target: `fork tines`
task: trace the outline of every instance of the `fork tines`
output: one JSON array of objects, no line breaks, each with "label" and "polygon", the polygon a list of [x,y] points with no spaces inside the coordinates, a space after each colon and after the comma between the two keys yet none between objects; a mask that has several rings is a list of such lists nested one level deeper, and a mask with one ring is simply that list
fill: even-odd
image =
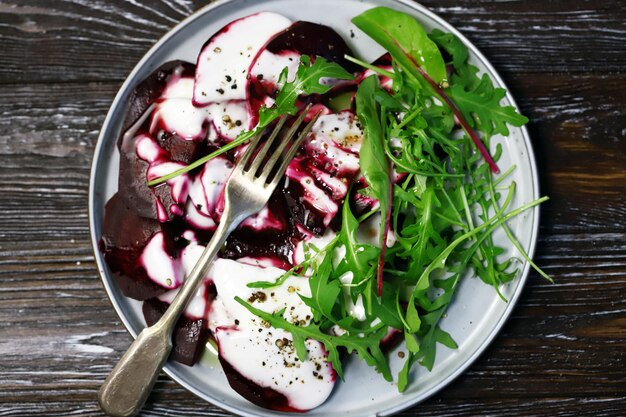
[{"label": "fork tines", "polygon": [[[321,113],[317,113],[309,123],[302,130],[296,139],[290,144],[291,140],[300,127],[310,108],[310,104],[302,112],[286,132],[282,131],[289,115],[285,115],[280,118],[270,135],[263,145],[261,149],[254,155],[259,146],[259,144],[262,134],[260,133],[253,139],[238,165],[246,176],[251,176],[264,182],[269,185],[280,180],[288,165],[295,155],[304,138],[308,135]],[[275,139],[280,136],[279,143],[275,150],[270,153],[269,159],[265,159]],[[248,166],[250,158],[252,160]]]}]

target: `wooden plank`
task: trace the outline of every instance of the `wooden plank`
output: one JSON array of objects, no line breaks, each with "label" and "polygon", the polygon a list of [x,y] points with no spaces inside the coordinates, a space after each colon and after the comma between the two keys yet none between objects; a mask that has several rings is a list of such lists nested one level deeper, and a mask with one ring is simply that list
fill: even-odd
[{"label": "wooden plank", "polygon": [[[2,46],[3,64],[0,68],[0,83],[56,81],[123,80],[142,56],[161,36],[185,17],[210,1],[163,0],[150,2],[150,6],[134,1],[113,1],[60,0],[53,3],[43,0],[23,0],[18,2],[8,1],[0,3],[0,42]],[[497,68],[505,74],[512,74],[521,71],[573,73],[602,72],[622,72],[626,65],[626,45],[623,41],[625,34],[626,6],[625,2],[564,1],[547,2],[542,0],[495,2],[478,2],[467,0],[421,1],[460,30],[479,47]],[[601,51],[600,59],[590,59]]]}]

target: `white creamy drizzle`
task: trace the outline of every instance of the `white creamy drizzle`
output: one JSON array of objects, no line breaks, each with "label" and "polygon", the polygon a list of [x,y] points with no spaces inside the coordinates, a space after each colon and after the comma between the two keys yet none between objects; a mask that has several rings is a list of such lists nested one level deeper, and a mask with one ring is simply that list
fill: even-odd
[{"label": "white creamy drizzle", "polygon": [[270,230],[282,231],[286,229],[287,225],[275,216],[269,209],[267,205],[258,212],[250,216],[244,220],[241,224],[241,226],[248,227],[258,231],[272,229]]},{"label": "white creamy drizzle", "polygon": [[[301,226],[297,224],[298,231],[306,237],[297,243],[293,253],[293,264],[296,265],[302,263],[309,256],[315,253],[311,248],[307,253],[306,246],[314,246],[318,250],[324,249],[338,234],[328,227],[322,236],[316,236]],[[306,272],[307,276],[311,271],[310,270]]]},{"label": "white creamy drizzle", "polygon": [[255,126],[250,126],[250,119],[248,114],[246,101],[241,100],[219,103],[215,103],[206,107],[212,121],[213,126],[219,135],[229,140],[233,140],[245,130],[248,130]]},{"label": "white creamy drizzle", "polygon": [[151,136],[144,134],[139,134],[135,139],[135,147],[137,155],[139,158],[149,163],[154,163],[166,157],[166,153]]},{"label": "white creamy drizzle", "polygon": [[359,152],[363,139],[363,131],[358,120],[351,111],[344,111],[336,114],[327,114],[320,117],[313,128],[313,132],[317,135],[322,135],[331,140],[341,147],[355,153]]},{"label": "white creamy drizzle", "polygon": [[318,131],[323,127],[319,125],[320,121],[318,119],[312,130],[315,137],[304,145],[311,152],[319,153],[322,159],[326,164],[328,171],[332,171],[337,174],[343,176],[351,176],[359,170],[359,159],[358,155],[340,148],[334,140],[326,136],[323,132]]},{"label": "white creamy drizzle", "polygon": [[275,54],[265,49],[258,56],[252,65],[250,71],[251,76],[259,78],[264,83],[277,84],[280,75],[286,66],[288,70],[287,82],[290,82],[294,80],[300,61],[300,54],[294,51],[285,51],[280,54]]},{"label": "white creamy drizzle", "polygon": [[209,115],[206,109],[195,107],[192,102],[193,86],[194,80],[190,77],[181,77],[173,75],[168,82],[152,115],[151,126],[150,131],[152,135],[157,134],[159,125],[163,125],[169,133],[173,133],[183,139],[190,140],[198,140],[203,139],[206,133],[206,125]]},{"label": "white creamy drizzle", "polygon": [[194,79],[190,77],[182,77],[172,76],[160,98],[152,117],[150,132],[154,135],[158,134],[158,126],[163,125],[169,133],[173,133],[186,140],[200,140],[207,136],[212,142],[220,136],[229,140],[233,140],[244,130],[251,128],[247,110],[247,104],[245,100],[231,100],[215,103],[205,107],[197,107],[192,102],[194,83]]},{"label": "white creamy drizzle", "polygon": [[248,74],[248,70],[258,53],[272,36],[290,26],[291,21],[285,17],[271,12],[263,12],[239,19],[231,23],[215,35],[211,39],[203,48],[198,57],[193,99],[197,105],[206,105],[210,103],[229,100],[246,100],[246,78]]},{"label": "white creamy drizzle", "polygon": [[306,361],[302,362],[298,360],[291,338],[291,333],[278,329],[258,327],[258,330],[239,330],[227,328],[219,328],[216,333],[216,337],[219,341],[220,355],[226,359],[234,368],[256,384],[270,388],[286,396],[291,407],[301,410],[306,410],[316,407],[326,400],[332,391],[336,379],[330,363],[326,361],[326,354],[322,344],[309,338],[305,343],[308,352]]},{"label": "white creamy drizzle", "polygon": [[319,182],[321,182],[331,189],[332,195],[331,194],[332,199],[337,200],[341,200],[346,196],[348,189],[348,185],[341,179],[326,172],[317,168],[313,166],[309,168],[312,174],[316,177]]},{"label": "white creamy drizzle", "polygon": [[235,300],[236,295],[258,309],[272,313],[285,309],[283,317],[293,323],[308,324],[312,317],[311,309],[304,304],[299,295],[311,296],[307,278],[289,277],[279,286],[267,289],[250,288],[246,285],[255,281],[268,281],[273,282],[286,271],[278,268],[256,266],[232,260],[218,259],[212,266],[209,273],[216,287],[218,295],[210,307],[209,316],[209,328],[214,332],[220,348],[220,355],[244,376],[260,386],[271,388],[285,395],[289,400],[290,406],[304,410],[317,406],[326,399],[332,390],[335,379],[334,371],[326,360],[325,351],[319,342],[310,340],[306,343],[309,353],[305,362],[298,361],[293,347],[291,333],[268,327],[262,321]]},{"label": "white creamy drizzle", "polygon": [[283,264],[283,263],[273,258],[265,257],[243,257],[237,259],[237,262],[249,265],[258,267],[267,268],[271,267],[280,268]]},{"label": "white creamy drizzle", "polygon": [[226,183],[233,169],[232,163],[223,157],[216,157],[205,163],[200,174],[191,181],[189,188],[189,197],[197,213],[191,213],[192,219],[195,214],[200,214],[210,218],[215,222],[219,221],[223,207],[223,194]]},{"label": "white creamy drizzle", "polygon": [[[207,289],[206,285],[200,285],[186,307],[185,313],[189,318],[198,319],[204,318],[206,313],[207,295],[206,293]],[[185,277],[189,275],[200,257],[205,247],[197,244],[196,242],[191,242],[181,253],[180,259],[183,271],[183,283]],[[157,297],[162,301],[171,304],[179,291],[179,287],[163,294]],[[205,283],[210,281],[207,274],[204,279]]]},{"label": "white creamy drizzle", "polygon": [[174,259],[166,252],[163,232],[157,232],[149,241],[145,247],[140,257],[140,262],[146,271],[149,278],[156,283],[163,287],[171,289],[178,287],[181,283],[183,278],[182,268],[178,260]]},{"label": "white creamy drizzle", "polygon": [[290,164],[288,167],[285,175],[291,180],[300,183],[304,191],[304,200],[324,215],[324,225],[328,226],[338,210],[338,205],[326,192],[317,186],[314,179],[303,171],[294,169],[295,164]]},{"label": "white creamy drizzle", "polygon": [[[262,267],[225,259],[216,259],[209,273],[215,284],[218,294],[217,298],[222,300],[224,307],[232,317],[237,317],[240,327],[258,327],[259,319],[252,314],[235,300],[236,295],[247,301],[254,294],[264,293],[264,302],[254,301],[252,305],[262,310],[274,312],[287,307],[284,317],[289,320],[307,322],[311,317],[311,311],[302,301],[298,295],[311,296],[307,278],[290,277],[280,286],[268,289],[248,288],[247,284],[257,281],[266,281],[273,282],[286,271],[275,267]],[[210,314],[209,319],[210,328],[214,329],[221,326],[233,326],[235,321],[225,322],[215,321]]]},{"label": "white creamy drizzle", "polygon": [[214,230],[216,227],[216,222],[209,216],[202,213],[198,210],[196,206],[191,199],[187,203],[185,209],[185,219],[188,224],[198,229],[205,230]]},{"label": "white creamy drizzle", "polygon": [[356,302],[353,301],[350,290],[350,286],[352,285],[354,279],[354,275],[352,271],[348,271],[342,275],[339,279],[342,285],[342,290],[344,297],[345,304],[348,314],[357,320],[362,321],[366,320],[365,307],[364,309],[363,299],[361,294],[358,295]]}]

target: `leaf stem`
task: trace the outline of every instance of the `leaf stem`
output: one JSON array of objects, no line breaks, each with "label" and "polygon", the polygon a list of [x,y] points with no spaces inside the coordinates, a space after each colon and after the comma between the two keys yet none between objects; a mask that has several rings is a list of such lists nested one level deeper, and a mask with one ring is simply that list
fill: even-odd
[{"label": "leaf stem", "polygon": [[351,62],[361,66],[387,78],[394,79],[395,77],[394,73],[381,68],[356,58],[346,54],[345,53],[344,58]]}]

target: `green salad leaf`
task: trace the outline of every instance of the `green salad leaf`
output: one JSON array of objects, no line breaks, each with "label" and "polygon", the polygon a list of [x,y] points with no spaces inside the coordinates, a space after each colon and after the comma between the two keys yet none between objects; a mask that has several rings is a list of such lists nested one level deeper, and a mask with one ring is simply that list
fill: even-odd
[{"label": "green salad leaf", "polygon": [[500,102],[505,98],[506,90],[502,88],[495,88],[491,80],[487,74],[483,74],[478,84],[469,88],[461,82],[451,84],[448,92],[468,121],[473,121],[472,125],[476,127],[488,134],[498,133],[506,136],[510,133],[507,124],[514,126],[522,126],[528,122],[527,118],[517,113],[516,109],[512,106],[501,106]]},{"label": "green salad leaf", "polygon": [[421,78],[418,67],[422,68],[435,82],[440,83],[446,81],[446,68],[441,54],[437,46],[428,36],[420,24],[412,17],[404,13],[385,7],[375,7],[353,18],[352,22],[388,51],[404,68],[409,68],[412,74],[416,79]]},{"label": "green salad leaf", "polygon": [[381,254],[377,269],[377,294],[381,297],[383,289],[383,276],[384,258],[387,246],[386,241],[388,236],[392,193],[391,182],[391,164],[389,159],[385,157],[384,143],[388,140],[381,124],[381,109],[376,98],[381,97],[388,101],[392,99],[379,86],[378,78],[372,75],[361,82],[356,94],[356,103],[357,115],[363,127],[364,135],[363,142],[361,146],[359,159],[361,171],[368,185],[371,195],[378,200],[381,214],[379,246],[381,247]]}]

